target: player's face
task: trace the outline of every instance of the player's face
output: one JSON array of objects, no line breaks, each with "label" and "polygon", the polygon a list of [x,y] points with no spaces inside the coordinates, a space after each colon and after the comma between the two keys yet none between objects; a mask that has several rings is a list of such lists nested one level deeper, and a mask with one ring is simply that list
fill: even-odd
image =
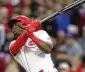
[{"label": "player's face", "polygon": [[24,30],[23,29],[19,27],[18,23],[14,24],[14,26],[12,27],[12,31],[16,37],[17,36],[18,36],[24,32]]}]

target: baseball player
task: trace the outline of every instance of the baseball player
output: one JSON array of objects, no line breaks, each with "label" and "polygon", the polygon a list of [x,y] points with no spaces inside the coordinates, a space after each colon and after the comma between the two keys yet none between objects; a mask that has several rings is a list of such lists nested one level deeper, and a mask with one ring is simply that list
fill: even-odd
[{"label": "baseball player", "polygon": [[50,56],[50,54],[49,54],[52,49],[53,45],[51,40],[49,36],[46,31],[42,30],[42,28],[40,24],[40,21],[36,20],[33,20],[29,18],[22,15],[18,16],[17,15],[14,19],[10,20],[8,24],[15,36],[17,36],[17,39],[11,42],[9,48],[10,51],[13,56],[18,63],[20,63],[23,68],[28,72],[57,72],[56,68],[55,68]]}]

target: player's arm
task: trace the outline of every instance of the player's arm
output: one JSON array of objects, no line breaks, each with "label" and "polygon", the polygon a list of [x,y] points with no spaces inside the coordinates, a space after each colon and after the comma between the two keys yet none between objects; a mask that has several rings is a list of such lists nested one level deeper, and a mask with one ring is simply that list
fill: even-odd
[{"label": "player's arm", "polygon": [[[47,39],[45,38],[46,40],[45,42],[44,39],[41,39],[36,36],[35,36],[33,32],[35,32],[36,27],[36,23],[34,22],[33,24],[29,24],[23,28],[28,32],[28,36],[33,40],[31,41],[34,41],[40,49],[46,53],[49,53],[50,52],[52,48],[52,43],[51,45],[48,41],[47,43]],[[47,37],[43,34],[42,33],[42,32],[39,34],[45,36],[43,37]],[[23,27],[22,25],[21,27]],[[39,25],[40,25],[40,24],[39,23]],[[47,35],[47,34],[46,33],[46,35]]]},{"label": "player's arm", "polygon": [[[29,24],[27,24],[23,25],[23,23],[19,23],[19,26],[27,31],[28,35],[28,37],[32,39],[32,41],[34,41],[36,45],[37,43],[37,45],[40,49],[46,53],[49,53],[51,51],[52,47],[52,45],[45,41],[40,39],[36,36],[35,36],[33,32],[35,32],[39,30],[41,30],[42,27],[41,26],[40,22],[36,20],[37,21],[33,21]],[[42,33],[42,35],[43,35],[43,34]],[[44,37],[45,37],[45,36],[44,35]]]},{"label": "player's arm", "polygon": [[15,42],[11,43],[9,47],[10,52],[14,55],[15,55],[19,52],[22,47],[22,45],[23,47],[26,42],[28,38],[27,33],[24,33],[18,37]]},{"label": "player's arm", "polygon": [[43,41],[41,41],[41,42],[38,46],[40,49],[46,53],[50,53],[52,49],[52,45],[50,45],[47,43]]},{"label": "player's arm", "polygon": [[[38,38],[38,37],[33,34],[29,37],[36,43],[39,48],[40,49],[46,53],[50,53],[52,49],[53,45],[51,40],[49,36],[47,35],[49,34],[46,34],[42,29],[41,34],[40,37],[41,35],[43,39]],[[42,30],[44,32],[43,34],[42,32]]]}]

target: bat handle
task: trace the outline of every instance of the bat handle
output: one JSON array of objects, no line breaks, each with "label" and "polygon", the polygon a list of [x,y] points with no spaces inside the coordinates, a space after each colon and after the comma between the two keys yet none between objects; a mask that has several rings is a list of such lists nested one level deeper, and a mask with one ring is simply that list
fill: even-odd
[{"label": "bat handle", "polygon": [[60,10],[59,12],[57,12],[41,20],[40,23],[42,23],[54,17],[55,17],[55,16],[60,14]]}]

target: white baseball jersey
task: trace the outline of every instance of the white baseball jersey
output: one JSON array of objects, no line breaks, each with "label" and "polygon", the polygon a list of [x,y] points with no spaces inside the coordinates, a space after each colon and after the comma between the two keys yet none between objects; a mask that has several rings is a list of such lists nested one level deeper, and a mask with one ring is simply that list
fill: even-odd
[{"label": "white baseball jersey", "polygon": [[[57,70],[53,67],[54,65],[51,59],[50,54],[47,54],[43,52],[43,51],[39,49],[37,45],[29,38],[28,39],[26,43],[22,48],[19,53],[15,56],[14,57],[17,62],[20,63],[23,68],[28,72],[57,72]],[[46,31],[42,30],[38,30],[40,31],[34,32],[34,35],[38,37],[40,39],[44,41],[53,46],[52,42],[49,36]]]}]

